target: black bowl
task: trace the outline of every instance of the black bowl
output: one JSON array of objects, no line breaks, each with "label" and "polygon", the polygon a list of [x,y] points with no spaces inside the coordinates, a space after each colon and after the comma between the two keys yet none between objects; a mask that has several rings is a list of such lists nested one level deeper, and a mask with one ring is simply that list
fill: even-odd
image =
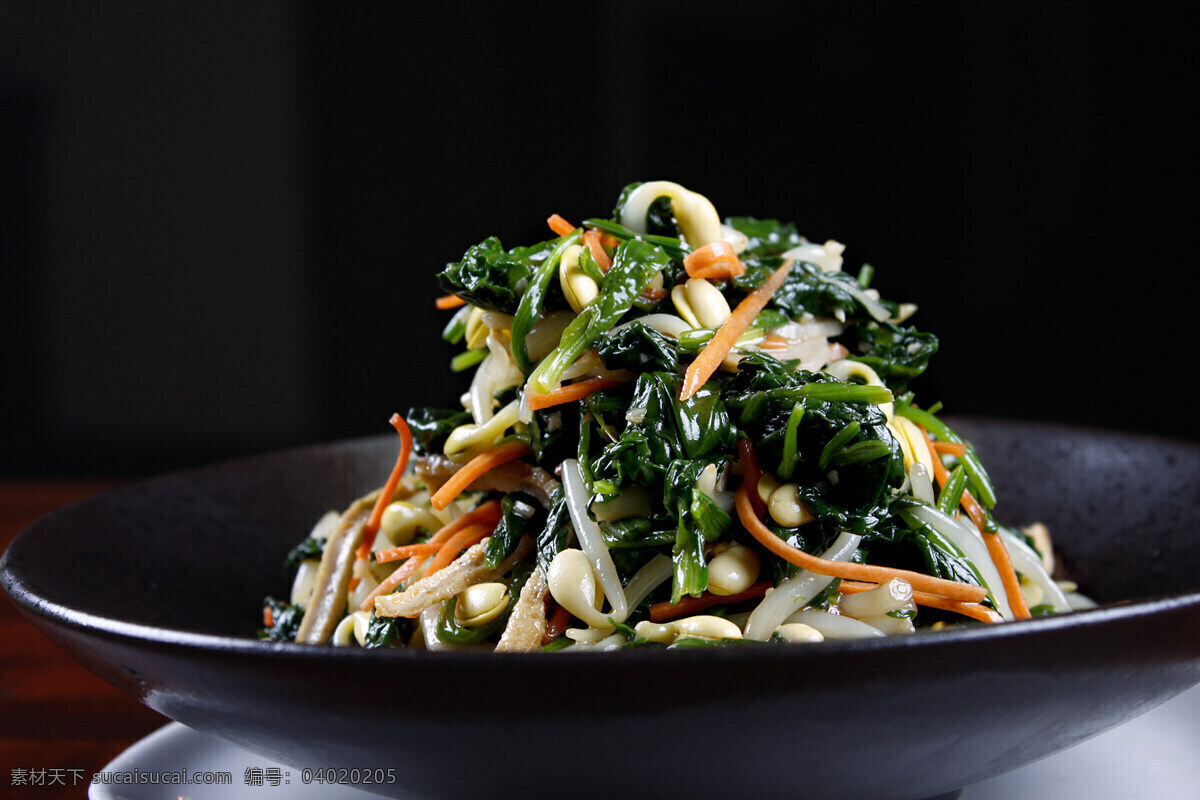
[{"label": "black bowl", "polygon": [[382,482],[394,458],[394,436],[315,447],[180,473],[123,488],[50,515],[23,532],[3,558],[3,585],[34,625],[98,674],[164,715],[296,768],[289,780],[304,780],[303,770],[358,769],[372,791],[396,797],[591,797],[841,797],[907,800],[943,794],[1044,757],[1126,721],[1200,681],[1200,446],[1143,437],[1004,421],[956,420],[954,424],[977,445],[999,489],[1001,518],[1016,525],[1039,520],[1050,523],[1071,574],[1103,607],[1075,614],[954,632],[810,645],[568,655],[369,651],[265,643],[254,638],[262,596],[288,588],[281,559],[326,508],[341,506]]}]

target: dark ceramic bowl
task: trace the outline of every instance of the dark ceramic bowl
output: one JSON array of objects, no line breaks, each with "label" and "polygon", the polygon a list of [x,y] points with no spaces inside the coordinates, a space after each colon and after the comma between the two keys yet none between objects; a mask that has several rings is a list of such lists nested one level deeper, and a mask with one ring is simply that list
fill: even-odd
[{"label": "dark ceramic bowl", "polygon": [[980,419],[954,423],[976,443],[999,489],[1001,519],[1014,524],[1049,522],[1072,575],[1104,607],[1070,615],[963,631],[815,645],[571,655],[369,651],[264,643],[254,638],[262,596],[287,590],[281,558],[328,506],[340,506],[382,482],[394,458],[394,441],[385,437],[287,452],[169,476],[120,489],[46,517],[22,534],[3,557],[3,585],[37,627],[97,673],[166,716],[297,768],[290,780],[301,780],[303,768],[394,769],[394,781],[363,788],[398,797],[654,797],[923,798],[941,795],[1046,756],[1124,722],[1200,681],[1200,446],[1131,436]]}]

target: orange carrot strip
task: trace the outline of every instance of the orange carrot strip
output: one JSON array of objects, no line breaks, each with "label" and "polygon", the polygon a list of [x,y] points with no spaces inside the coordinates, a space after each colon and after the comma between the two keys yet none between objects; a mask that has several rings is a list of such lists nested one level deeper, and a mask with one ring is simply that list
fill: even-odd
[{"label": "orange carrot strip", "polygon": [[[934,477],[940,487],[949,479],[949,471],[941,460],[940,452],[936,446],[940,443],[935,443],[928,432],[920,426],[916,426],[921,432],[931,456],[934,468]],[[964,490],[962,497],[961,504],[981,531],[986,527],[986,517],[982,508],[968,490]]]},{"label": "orange carrot strip", "polygon": [[717,240],[701,247],[688,254],[683,261],[685,270],[691,278],[726,279],[745,274],[745,265],[738,258],[731,243],[721,240]]},{"label": "orange carrot strip", "polygon": [[961,507],[965,510],[979,529],[984,532],[987,525],[986,513],[983,508],[968,490],[964,490],[960,503]]},{"label": "orange carrot strip", "polygon": [[1015,619],[1028,619],[1032,616],[1020,587],[1019,581],[1005,545],[998,532],[983,532],[983,538],[989,553],[1000,574],[1002,583]]},{"label": "orange carrot strip", "polygon": [[763,474],[757,458],[756,452],[749,438],[742,437],[737,440],[743,479],[751,488],[750,497],[752,506],[755,513],[760,518],[766,512],[767,506],[758,493],[758,486]]},{"label": "orange carrot strip", "polygon": [[512,441],[500,445],[472,459],[449,478],[430,499],[431,505],[438,510],[443,510],[474,481],[495,467],[528,454],[532,451],[526,443],[518,441]]},{"label": "orange carrot strip", "polygon": [[605,249],[602,242],[602,234],[597,229],[590,229],[583,235],[583,240],[591,252],[593,259],[605,274],[611,269],[612,264],[612,260]]},{"label": "orange carrot strip", "polygon": [[[439,545],[464,528],[472,524],[479,523],[495,527],[501,517],[501,507],[498,500],[489,500],[444,526],[432,535],[425,544],[432,545]],[[366,597],[360,607],[368,612],[373,609],[375,597],[392,592],[426,560],[421,557],[411,557],[399,566]]]},{"label": "orange carrot strip", "polygon": [[[1006,548],[998,533],[986,531],[986,512],[968,490],[963,491],[961,505],[981,532],[991,558],[999,573],[1004,590],[1015,619],[1027,619],[1032,617],[1020,588],[1019,580],[1013,567]],[[940,486],[944,485],[949,476],[949,472],[941,461],[940,456],[930,435],[924,428],[917,426],[922,433],[932,458],[936,480]]]},{"label": "orange carrot strip", "polygon": [[426,572],[427,576],[435,573],[448,565],[459,555],[461,551],[476,544],[491,534],[494,528],[488,525],[478,523],[467,526],[450,537],[439,547]]},{"label": "orange carrot strip", "polygon": [[771,552],[789,562],[815,573],[839,578],[883,583],[893,578],[901,578],[909,582],[915,589],[966,602],[981,602],[987,595],[987,590],[983,587],[946,580],[906,570],[865,564],[834,561],[815,556],[790,546],[766,526],[753,511],[747,484],[743,482],[734,494],[739,518],[746,529]]},{"label": "orange carrot strip", "polygon": [[793,262],[789,259],[769,276],[763,283],[741,301],[686,370],[680,397],[680,401],[686,401],[707,382],[751,323],[788,276]]},{"label": "orange carrot strip", "polygon": [[922,432],[927,448],[931,455],[934,471],[934,477],[939,486],[944,484],[949,476],[949,472],[942,461],[928,432],[923,428],[918,425],[918,429]]},{"label": "orange carrot strip", "polygon": [[666,290],[661,288],[654,288],[646,287],[639,295],[640,298],[654,302],[657,302],[665,298],[668,294]]},{"label": "orange carrot strip", "polygon": [[731,271],[719,266],[711,266],[696,269],[694,274],[689,275],[689,277],[706,279],[712,281],[723,281],[744,273],[744,268],[741,272]]},{"label": "orange carrot strip", "polygon": [[654,622],[661,622],[696,613],[715,605],[734,603],[763,597],[774,585],[771,581],[761,581],[742,592],[724,596],[705,591],[700,597],[686,596],[676,603],[665,601],[653,604],[649,608],[650,619]]},{"label": "orange carrot strip", "polygon": [[614,375],[591,378],[566,385],[545,394],[538,394],[531,391],[526,396],[526,402],[531,410],[538,410],[566,403],[580,400],[597,391],[626,383],[632,379],[632,374],[624,375]]},{"label": "orange carrot strip", "polygon": [[[1003,618],[995,611],[980,604],[957,601],[926,592],[914,591],[912,600],[918,605],[949,611],[984,622],[991,623],[1003,622]],[[842,581],[837,589],[844,594],[854,594],[875,588],[877,584],[851,581]]]},{"label": "orange carrot strip", "polygon": [[567,236],[575,230],[575,226],[556,213],[547,218],[547,223],[554,233],[560,236]]},{"label": "orange carrot strip", "polygon": [[1004,622],[1003,617],[995,611],[978,603],[962,602],[922,592],[914,592],[914,601],[919,605],[948,611],[991,624]]},{"label": "orange carrot strip", "polygon": [[402,416],[396,412],[389,421],[401,436],[401,448],[397,461],[382,490],[364,527],[362,540],[355,555],[359,560],[368,558],[372,544],[379,529],[385,508],[390,502],[406,469],[413,447],[413,441],[410,429]]},{"label": "orange carrot strip", "polygon": [[274,623],[273,612],[269,606],[264,606],[262,610],[263,627],[269,628],[274,627]]},{"label": "orange carrot strip", "polygon": [[374,609],[374,602],[376,597],[393,592],[405,579],[413,574],[426,559],[419,557],[414,557],[406,560],[370,593],[364,600],[360,607],[363,611],[370,611]]},{"label": "orange carrot strip", "polygon": [[777,334],[767,334],[758,344],[759,349],[785,349],[788,345],[788,340],[784,337]]},{"label": "orange carrot strip", "polygon": [[426,542],[424,543],[412,544],[381,550],[375,552],[375,559],[377,563],[386,563],[420,555],[431,555],[439,550],[441,544]]},{"label": "orange carrot strip", "polygon": [[456,295],[448,294],[437,298],[435,302],[437,308],[441,310],[448,310],[458,308],[466,305],[466,301]]},{"label": "orange carrot strip", "polygon": [[934,451],[941,454],[950,455],[961,458],[966,454],[967,448],[965,443],[957,442],[952,442],[939,440],[931,443]]}]

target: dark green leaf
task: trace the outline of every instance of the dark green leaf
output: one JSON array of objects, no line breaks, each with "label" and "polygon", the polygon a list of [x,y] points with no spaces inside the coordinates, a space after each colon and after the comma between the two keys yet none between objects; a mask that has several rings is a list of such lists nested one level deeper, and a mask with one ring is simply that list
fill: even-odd
[{"label": "dark green leaf", "polygon": [[326,539],[309,536],[289,552],[285,560],[285,567],[290,568],[297,567],[302,561],[310,559],[315,560],[320,560],[323,554],[326,543]]},{"label": "dark green leaf", "polygon": [[423,407],[410,409],[405,418],[413,437],[413,449],[417,455],[441,452],[447,437],[458,426],[473,422],[471,414],[464,410],[443,409]]},{"label": "dark green leaf", "polygon": [[270,597],[266,597],[263,602],[264,608],[269,608],[271,612],[272,625],[258,630],[258,638],[271,641],[294,641],[304,617],[304,607],[295,605]]},{"label": "dark green leaf", "polygon": [[506,251],[498,238],[493,236],[468,249],[460,262],[449,263],[437,277],[443,291],[455,294],[473,305],[509,314],[515,313],[518,307],[520,287],[531,275],[549,251],[549,243]]},{"label": "dark green leaf", "polygon": [[527,530],[535,529],[545,516],[538,502],[530,496],[516,492],[505,494],[501,501],[501,518],[489,539],[485,552],[484,564],[489,568],[495,568],[516,549],[522,536]]},{"label": "dark green leaf", "polygon": [[635,320],[632,324],[598,338],[593,345],[610,370],[627,369],[637,372],[654,371],[676,372],[678,368],[678,349],[676,341],[641,322]]}]

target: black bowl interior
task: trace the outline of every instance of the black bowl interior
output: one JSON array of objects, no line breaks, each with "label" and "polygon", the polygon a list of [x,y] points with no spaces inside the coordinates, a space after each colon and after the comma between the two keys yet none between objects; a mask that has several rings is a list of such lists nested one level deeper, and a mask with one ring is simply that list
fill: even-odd
[{"label": "black bowl interior", "polygon": [[[394,436],[318,446],[175,474],[123,488],[50,515],[22,534],[3,557],[4,586],[30,620],[90,668],[164,714],[295,766],[399,766],[404,783],[369,787],[393,796],[457,796],[486,786],[494,797],[538,795],[569,783],[577,797],[603,796],[633,784],[657,796],[823,796],[833,789],[849,796],[906,799],[937,795],[1040,758],[1130,718],[1200,681],[1200,509],[1200,446],[1129,435],[997,420],[959,419],[952,423],[977,445],[1002,498],[996,512],[1004,522],[1049,524],[1072,576],[1104,609],[964,632],[799,647],[562,656],[351,651],[264,643],[253,639],[263,595],[287,592],[283,557],[325,510],[339,508],[382,482],[395,456]],[[653,737],[657,758],[621,768],[587,769],[599,746],[611,754]],[[714,730],[737,730],[721,757],[737,767],[719,773],[698,769]],[[456,769],[459,752],[486,753]],[[807,775],[802,788],[788,775]]]}]

